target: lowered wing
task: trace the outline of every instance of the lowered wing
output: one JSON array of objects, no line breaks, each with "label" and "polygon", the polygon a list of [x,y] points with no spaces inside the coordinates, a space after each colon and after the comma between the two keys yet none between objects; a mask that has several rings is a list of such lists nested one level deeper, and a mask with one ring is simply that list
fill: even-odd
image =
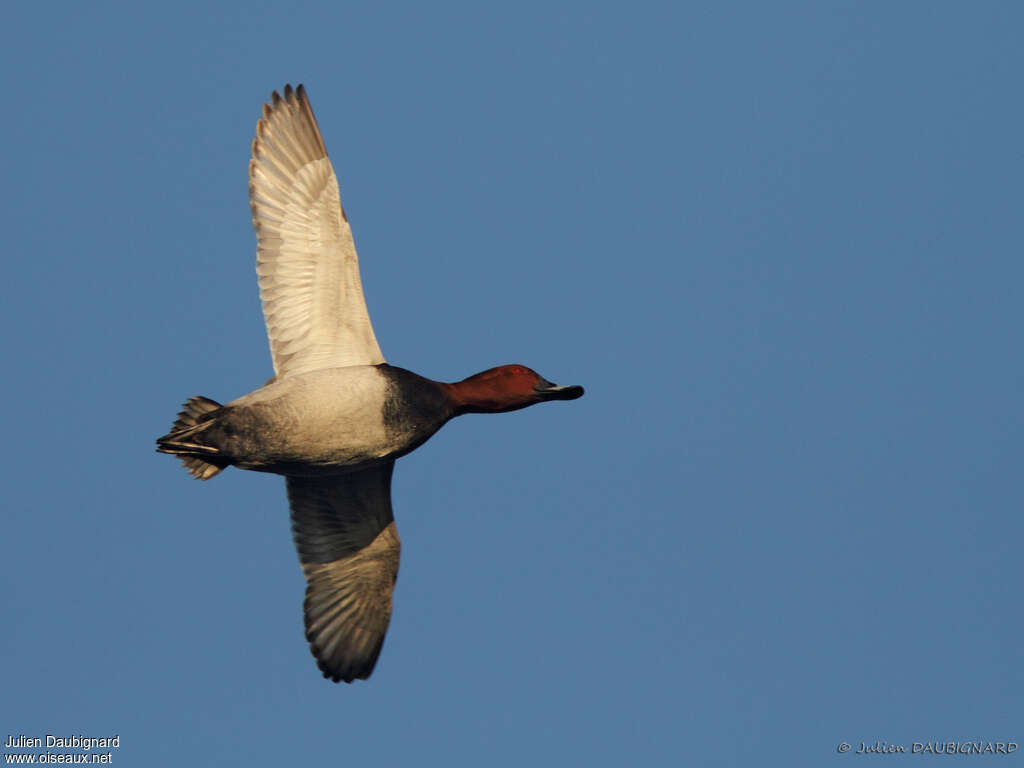
[{"label": "lowered wing", "polygon": [[393,591],[399,565],[400,543],[394,522],[390,497],[390,483],[394,462],[358,472],[328,477],[286,477],[294,540],[307,581],[304,615],[307,640],[324,676],[336,682],[369,677],[376,663],[391,616]]}]

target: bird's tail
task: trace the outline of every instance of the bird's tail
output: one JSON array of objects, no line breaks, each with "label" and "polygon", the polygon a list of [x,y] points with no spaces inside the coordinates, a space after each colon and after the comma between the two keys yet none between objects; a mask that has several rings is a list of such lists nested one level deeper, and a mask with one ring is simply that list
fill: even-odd
[{"label": "bird's tail", "polygon": [[178,456],[189,473],[198,479],[207,480],[219,473],[222,469],[229,465],[230,461],[221,457],[219,449],[205,441],[203,433],[214,424],[218,412],[222,407],[219,403],[201,396],[191,398],[186,402],[168,434],[157,439],[157,451]]}]

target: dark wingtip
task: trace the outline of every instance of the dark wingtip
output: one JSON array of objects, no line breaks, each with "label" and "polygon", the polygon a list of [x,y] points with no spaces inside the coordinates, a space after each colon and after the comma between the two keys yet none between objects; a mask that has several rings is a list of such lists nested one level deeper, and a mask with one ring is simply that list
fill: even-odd
[{"label": "dark wingtip", "polygon": [[371,664],[369,670],[352,669],[338,670],[333,669],[324,661],[315,655],[315,650],[311,646],[318,666],[324,678],[336,684],[342,682],[349,684],[353,683],[357,679],[367,679],[372,671],[374,665]]}]

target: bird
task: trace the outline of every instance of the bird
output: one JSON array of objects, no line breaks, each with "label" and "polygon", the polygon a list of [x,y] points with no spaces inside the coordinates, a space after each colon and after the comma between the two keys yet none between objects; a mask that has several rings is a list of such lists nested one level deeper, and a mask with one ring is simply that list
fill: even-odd
[{"label": "bird", "polygon": [[461,414],[510,412],[545,401],[578,399],[584,393],[582,385],[558,386],[522,364],[499,365],[452,383],[432,380],[386,362],[376,339],[365,302],[351,226],[341,204],[338,182],[304,86],[273,92],[258,121],[249,164],[249,197],[257,244],[258,285],[275,375],[261,387],[226,404],[198,395],[187,400],[168,434],[156,439],[157,451],[178,457],[191,475],[205,482],[230,466],[284,476],[294,542],[307,583],[303,610],[306,639],[323,677],[335,682],[369,678],[376,665],[390,621],[401,546],[394,520],[390,488],[395,461],[420,446],[448,421]]}]

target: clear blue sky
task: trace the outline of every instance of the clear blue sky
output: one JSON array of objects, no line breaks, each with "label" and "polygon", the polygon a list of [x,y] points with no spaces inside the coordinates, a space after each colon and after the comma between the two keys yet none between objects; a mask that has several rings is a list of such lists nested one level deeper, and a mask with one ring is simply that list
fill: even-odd
[{"label": "clear blue sky", "polygon": [[[840,741],[1024,740],[1022,400],[1023,9],[1019,3],[396,3],[8,4],[0,34],[0,63],[9,77],[0,129],[5,278],[4,471],[0,734],[120,734],[120,765],[818,765],[865,760],[835,753]],[[246,180],[249,147],[262,101],[286,82],[305,82],[339,176],[377,337],[390,362],[447,381],[502,363],[526,363],[557,383],[586,385],[583,400],[455,421],[395,469],[394,498],[404,550],[391,629],[372,680],[340,687],[321,679],[301,634],[302,587],[281,479],[233,470],[203,485],[152,448],[188,395],[229,400],[259,386],[272,372],[257,295]]]}]

